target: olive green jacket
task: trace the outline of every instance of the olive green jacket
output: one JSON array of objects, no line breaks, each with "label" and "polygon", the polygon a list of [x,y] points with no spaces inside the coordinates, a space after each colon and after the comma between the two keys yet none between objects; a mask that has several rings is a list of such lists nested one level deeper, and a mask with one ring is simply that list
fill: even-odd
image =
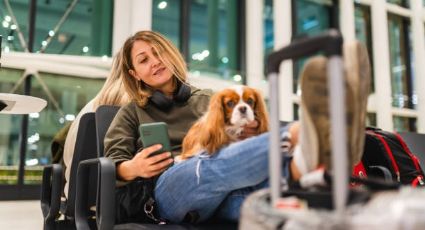
[{"label": "olive green jacket", "polygon": [[167,123],[170,140],[174,156],[180,154],[182,140],[191,126],[207,109],[212,90],[201,90],[191,87],[191,96],[186,103],[174,105],[169,111],[162,111],[153,105],[147,104],[144,109],[140,107],[133,101],[120,109],[110,126],[106,134],[104,142],[105,150],[105,156],[111,158],[117,164],[124,161],[129,160],[143,147],[138,130],[139,125],[144,123],[159,122],[161,121]]}]

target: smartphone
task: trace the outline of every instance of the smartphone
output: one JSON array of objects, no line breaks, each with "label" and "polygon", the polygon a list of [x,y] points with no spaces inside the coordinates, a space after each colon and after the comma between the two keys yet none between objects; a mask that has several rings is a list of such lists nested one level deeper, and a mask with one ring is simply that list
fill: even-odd
[{"label": "smartphone", "polygon": [[169,138],[167,124],[163,122],[153,122],[155,123],[150,123],[142,124],[139,126],[139,130],[142,143],[144,148],[157,144],[161,144],[162,148],[159,150],[149,155],[152,156],[165,152],[170,152],[171,150],[171,146]]}]

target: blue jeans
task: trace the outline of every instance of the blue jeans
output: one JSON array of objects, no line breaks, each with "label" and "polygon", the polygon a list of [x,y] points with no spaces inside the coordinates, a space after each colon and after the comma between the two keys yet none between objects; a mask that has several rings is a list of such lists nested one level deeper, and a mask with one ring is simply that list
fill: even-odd
[{"label": "blue jeans", "polygon": [[[229,145],[221,149],[216,153],[212,155],[202,154],[176,164],[164,172],[158,179],[154,193],[157,204],[160,217],[175,223],[182,222],[186,214],[192,211],[196,211],[199,215],[199,222],[206,220],[212,216],[220,205],[219,216],[228,219],[238,220],[239,216],[240,208],[243,201],[248,194],[260,188],[267,186],[268,170],[269,134],[265,133],[258,136],[252,137]],[[287,127],[281,128],[281,133],[286,131]]]}]

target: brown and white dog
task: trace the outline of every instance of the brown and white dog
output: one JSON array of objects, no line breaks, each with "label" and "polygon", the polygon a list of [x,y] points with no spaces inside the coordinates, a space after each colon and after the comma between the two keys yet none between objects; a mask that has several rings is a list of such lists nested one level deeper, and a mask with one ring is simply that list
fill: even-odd
[{"label": "brown and white dog", "polygon": [[179,160],[184,160],[193,156],[202,150],[206,150],[210,154],[214,153],[223,146],[241,139],[242,132],[245,125],[255,120],[258,120],[258,134],[268,131],[268,116],[265,104],[264,99],[256,89],[241,85],[230,87],[216,93],[211,98],[207,112],[191,127],[183,141],[182,148],[182,153]]}]

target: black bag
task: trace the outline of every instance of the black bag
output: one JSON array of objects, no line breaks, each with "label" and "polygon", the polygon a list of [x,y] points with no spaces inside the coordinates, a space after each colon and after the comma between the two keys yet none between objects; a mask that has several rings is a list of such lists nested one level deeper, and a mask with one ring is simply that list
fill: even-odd
[{"label": "black bag", "polygon": [[414,187],[418,186],[424,186],[424,173],[419,163],[418,159],[410,150],[403,139],[399,134],[382,130],[378,128],[367,127],[364,151],[361,162],[356,165],[353,171],[353,175],[359,177],[390,177],[391,180],[405,185],[409,184]]},{"label": "black bag", "polygon": [[139,223],[151,223],[156,224],[161,222],[160,220],[155,218],[156,214],[155,203],[153,196],[154,180],[149,180],[141,179],[139,178],[121,187],[117,187],[115,197],[117,210],[116,211],[115,223],[117,224],[134,222]]}]

